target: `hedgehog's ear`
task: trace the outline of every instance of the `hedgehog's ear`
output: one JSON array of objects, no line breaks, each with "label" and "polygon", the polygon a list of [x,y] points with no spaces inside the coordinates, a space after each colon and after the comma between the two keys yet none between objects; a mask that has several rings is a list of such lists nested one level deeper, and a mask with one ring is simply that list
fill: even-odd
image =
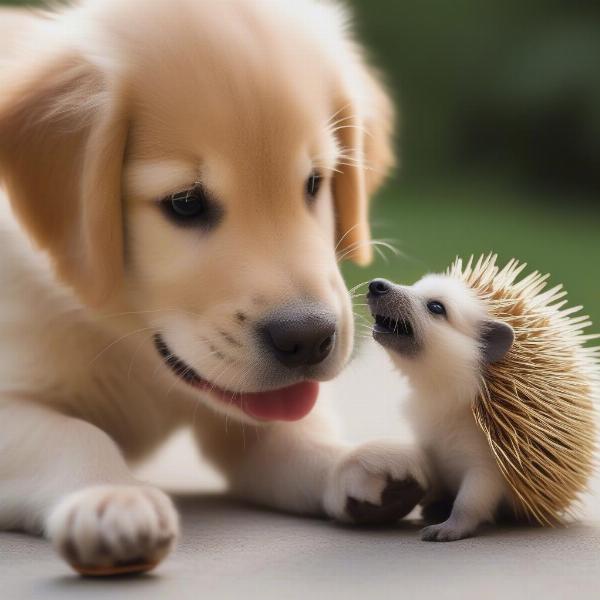
[{"label": "hedgehog's ear", "polygon": [[481,345],[484,362],[488,364],[496,363],[502,360],[511,348],[515,339],[515,334],[513,328],[509,325],[501,321],[489,320],[484,323],[481,338]]}]

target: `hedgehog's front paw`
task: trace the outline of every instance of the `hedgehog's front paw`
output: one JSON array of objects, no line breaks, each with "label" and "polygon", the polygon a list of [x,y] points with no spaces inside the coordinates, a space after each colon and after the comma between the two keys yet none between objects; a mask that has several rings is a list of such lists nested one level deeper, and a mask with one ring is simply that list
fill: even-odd
[{"label": "hedgehog's front paw", "polygon": [[442,523],[425,527],[421,532],[421,539],[424,541],[445,542],[456,541],[470,537],[475,533],[476,527],[469,523],[463,523],[451,517]]},{"label": "hedgehog's front paw", "polygon": [[328,515],[340,521],[366,525],[392,523],[406,516],[421,500],[425,493],[427,482],[424,470],[424,461],[414,449],[391,442],[372,442],[354,449],[342,457],[329,476],[324,501],[324,508]]},{"label": "hedgehog's front paw", "polygon": [[170,499],[159,490],[148,487],[124,486],[99,486],[82,490],[70,495],[61,502],[50,516],[48,527],[48,534],[58,552],[79,572],[89,575],[116,574],[126,572],[139,572],[151,569],[163,559],[171,549],[179,531],[178,516]]}]

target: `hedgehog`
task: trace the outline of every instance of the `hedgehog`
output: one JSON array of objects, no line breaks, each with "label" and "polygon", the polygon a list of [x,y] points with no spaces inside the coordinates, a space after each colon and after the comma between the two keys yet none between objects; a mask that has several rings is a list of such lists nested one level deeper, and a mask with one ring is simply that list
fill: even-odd
[{"label": "hedgehog", "polygon": [[405,412],[424,455],[430,484],[422,509],[424,520],[430,524],[421,531],[425,541],[454,541],[474,535],[481,525],[503,515],[546,526],[563,524],[574,517],[577,506],[595,468],[596,421],[599,375],[599,347],[589,343],[599,337],[586,334],[590,319],[579,315],[582,307],[567,307],[563,286],[546,289],[549,276],[536,271],[521,278],[526,266],[513,259],[500,270],[496,255],[486,255],[465,264],[459,257],[443,274],[427,275],[412,286],[397,285],[381,278],[370,282],[367,300],[374,319],[373,336],[388,351],[394,363],[408,379],[411,388]]}]

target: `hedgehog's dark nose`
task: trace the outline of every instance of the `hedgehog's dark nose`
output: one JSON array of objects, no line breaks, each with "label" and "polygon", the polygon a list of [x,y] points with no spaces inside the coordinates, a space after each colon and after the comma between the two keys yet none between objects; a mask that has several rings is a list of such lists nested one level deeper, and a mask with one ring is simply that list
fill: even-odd
[{"label": "hedgehog's dark nose", "polygon": [[392,288],[392,284],[388,281],[384,279],[373,279],[369,284],[369,294],[373,297],[379,297],[384,295],[390,292]]}]

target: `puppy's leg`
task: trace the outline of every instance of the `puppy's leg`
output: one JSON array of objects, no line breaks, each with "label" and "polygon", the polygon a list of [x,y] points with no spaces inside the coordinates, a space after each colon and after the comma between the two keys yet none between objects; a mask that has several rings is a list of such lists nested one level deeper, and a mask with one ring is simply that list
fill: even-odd
[{"label": "puppy's leg", "polygon": [[493,521],[496,511],[505,494],[505,484],[500,473],[490,469],[478,469],[468,471],[461,485],[450,515],[447,520],[439,524],[428,526],[422,530],[422,539],[426,541],[456,541],[473,535],[482,523]]},{"label": "puppy's leg", "polygon": [[124,565],[157,563],[168,553],[178,532],[178,517],[169,498],[158,490],[140,484],[131,475],[117,447],[108,435],[89,423],[62,415],[28,402],[0,399],[0,529],[18,529],[45,534],[68,562],[88,570],[117,568]]},{"label": "puppy's leg", "polygon": [[329,477],[325,494],[324,506],[328,514],[343,522],[352,522],[363,524],[391,523],[407,515],[423,498],[428,487],[428,480],[425,459],[416,448],[389,440],[380,440],[367,443],[345,452],[336,463]]},{"label": "puppy's leg", "polygon": [[415,507],[424,495],[426,480],[422,461],[415,451],[391,442],[376,442],[352,449],[338,442],[326,419],[314,413],[301,422],[289,424],[282,423],[260,428],[230,426],[227,435],[211,436],[201,442],[202,448],[225,472],[236,495],[264,505],[302,514],[327,515],[341,521],[360,523],[392,522],[403,517]]}]

